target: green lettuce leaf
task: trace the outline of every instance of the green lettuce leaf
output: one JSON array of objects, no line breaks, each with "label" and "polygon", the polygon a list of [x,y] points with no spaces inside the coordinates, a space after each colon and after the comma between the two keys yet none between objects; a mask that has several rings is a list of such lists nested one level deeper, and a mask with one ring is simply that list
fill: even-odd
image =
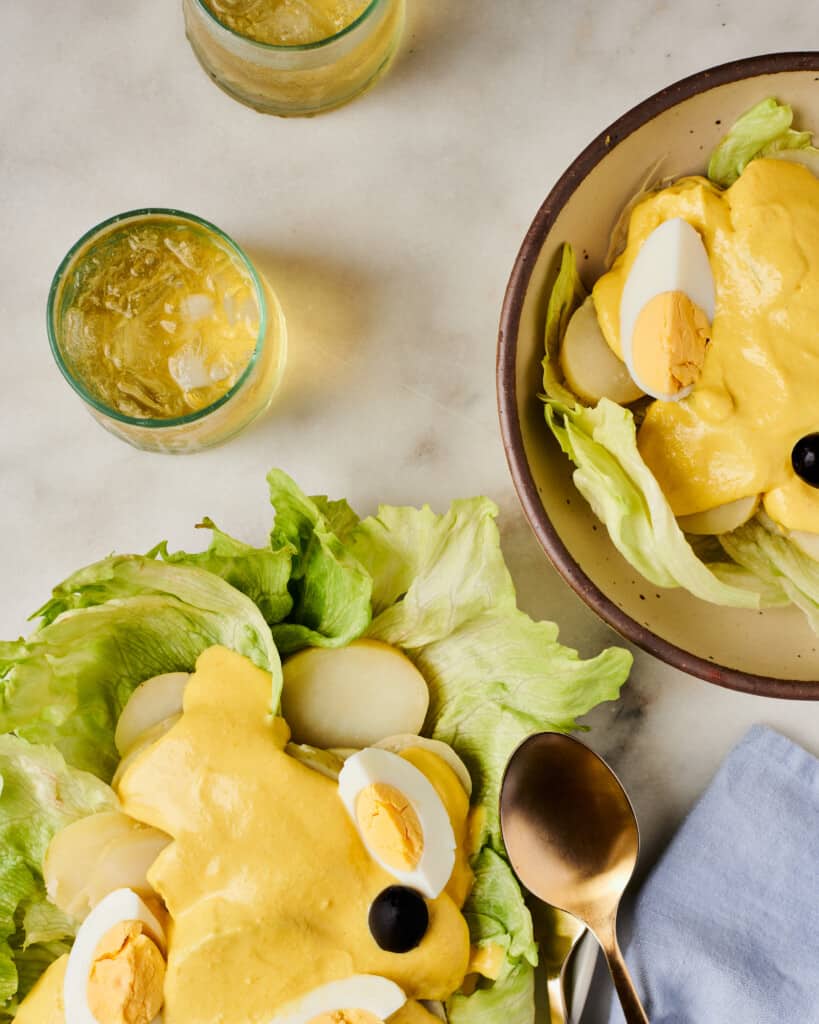
[{"label": "green lettuce leaf", "polygon": [[535,1017],[535,999],[534,968],[524,960],[512,965],[507,961],[503,971],[495,982],[485,987],[480,987],[468,996],[458,992],[448,1000],[446,1007],[449,1024],[533,1024]]},{"label": "green lettuce leaf", "polygon": [[561,447],[576,466],[573,478],[575,485],[607,528],[612,541],[626,560],[647,579],[662,587],[682,586],[698,597],[718,604],[744,608],[760,608],[760,595],[742,586],[735,586],[719,578],[697,557],[679,526],[657,481],[642,459],[637,446],[634,418],[630,411],[603,398],[593,409],[579,406],[568,408],[558,401],[546,400],[546,421]]},{"label": "green lettuce leaf", "polygon": [[117,802],[113,792],[94,776],[71,768],[55,748],[33,745],[15,735],[0,736],[0,1021],[11,1019],[17,1005],[50,962],[67,950],[75,925],[47,900],[42,874],[42,866],[48,844],[56,832],[77,819],[94,813],[116,809]]},{"label": "green lettuce leaf", "polygon": [[134,688],[144,679],[167,671],[192,670],[200,652],[217,643],[243,654],[274,675],[270,706],[277,707],[281,686],[280,662],[267,623],[254,603],[219,577],[196,567],[166,564],[141,556],[115,556],[79,571],[55,589],[53,598],[41,611],[45,623],[26,640],[0,643],[0,732],[14,731],[32,742],[56,746],[70,764],[110,780],[118,761],[113,739],[116,721]]},{"label": "green lettuce leaf", "polygon": [[772,528],[768,528],[758,516],[731,533],[721,536],[719,540],[726,553],[743,569],[757,579],[774,595],[779,591],[787,600],[771,601],[771,603],[786,603],[790,601],[802,610],[814,631],[819,635],[819,563],[799,548],[795,543]]},{"label": "green lettuce leaf", "polygon": [[488,498],[456,500],[445,514],[438,516],[428,508],[380,507],[377,516],[362,521],[351,540],[351,551],[373,577],[373,621],[367,631],[370,637],[411,650],[447,637],[460,626],[490,609],[513,611],[516,606],[516,593],[501,552],[495,519],[498,509]]},{"label": "green lettuce leaf", "polygon": [[573,249],[570,244],[564,243],[561,250],[558,274],[550,293],[546,312],[544,338],[545,355],[542,363],[544,392],[547,396],[572,406],[577,402],[577,397],[565,386],[559,363],[559,356],[562,343],[571,316],[584,299],[586,294],[578,273]]},{"label": "green lettuce leaf", "polygon": [[168,563],[197,566],[220,577],[250,598],[259,608],[268,624],[273,625],[287,618],[294,604],[288,590],[294,550],[288,545],[276,550],[269,548],[255,548],[226,534],[207,517],[196,527],[212,531],[211,543],[206,551],[192,554],[184,552],[169,553],[166,541],[162,542],[149,552],[147,557],[156,557]]},{"label": "green lettuce leaf", "polygon": [[469,927],[471,943],[474,947],[497,946],[504,951],[504,963],[498,979],[493,982],[483,980],[471,995],[456,994],[447,1002],[447,1013],[451,1024],[470,1024],[485,1020],[490,1024],[502,1007],[505,1020],[510,1019],[519,1024],[531,1024],[535,1014],[533,971],[538,962],[538,951],[534,936],[531,915],[523,899],[520,887],[507,862],[490,848],[484,847],[473,866],[475,877],[474,885],[463,911]]},{"label": "green lettuce leaf", "polygon": [[498,812],[499,792],[506,763],[517,746],[531,733],[547,730],[565,732],[577,728],[577,719],[603,701],[616,700],[632,666],[632,655],[623,648],[609,648],[590,660],[581,660],[577,652],[558,643],[558,629],[552,622],[535,622],[517,608],[506,612],[489,611],[457,628],[450,636],[410,653],[429,684],[431,699],[425,733],[450,744],[466,763],[473,781],[473,799],[485,808],[485,839],[498,853],[503,851]]},{"label": "green lettuce leaf", "polygon": [[749,162],[756,157],[775,156],[785,150],[812,149],[812,136],[810,132],[792,130],[793,112],[789,105],[779,103],[775,98],[766,98],[744,113],[733,125],[730,130],[717,146],[710,157],[707,173],[709,180],[722,187],[728,187],[736,181]]},{"label": "green lettuce leaf", "polygon": [[324,498],[314,500],[307,497],[286,473],[274,469],[267,477],[275,516],[271,539],[272,548],[292,548],[293,562],[289,585],[293,606],[287,621],[272,627],[277,648],[284,654],[306,646],[336,647],[345,645],[362,633],[370,623],[372,579],[334,532],[333,527],[353,527],[353,515],[346,503],[330,503]]},{"label": "green lettuce leaf", "polygon": [[509,865],[500,855],[488,847],[484,847],[473,866],[475,878],[473,888],[464,907],[464,915],[469,926],[472,945],[480,947],[488,945],[503,946],[508,961],[513,965],[523,960],[536,967],[538,961],[538,952],[534,937],[531,915],[523,899],[520,887]]}]

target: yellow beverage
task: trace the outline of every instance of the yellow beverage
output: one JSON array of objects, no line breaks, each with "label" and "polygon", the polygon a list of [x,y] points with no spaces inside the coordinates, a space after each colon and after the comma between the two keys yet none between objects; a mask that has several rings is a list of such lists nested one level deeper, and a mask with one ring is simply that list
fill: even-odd
[{"label": "yellow beverage", "polygon": [[280,46],[306,45],[320,42],[342,31],[362,14],[368,5],[368,0],[260,0],[204,0],[205,6],[231,31],[258,42]]},{"label": "yellow beverage", "polygon": [[143,211],[106,221],[77,244],[57,272],[49,302],[49,326],[53,350],[63,373],[105,426],[136,445],[161,450],[193,450],[226,439],[268,405],[284,363],[284,325],[275,297],[234,242],[207,222],[172,211]]},{"label": "yellow beverage", "polygon": [[233,97],[261,111],[285,116],[308,115],[332,109],[359,95],[381,76],[394,56],[403,27],[405,0],[183,0],[186,30],[194,52],[212,79]]}]

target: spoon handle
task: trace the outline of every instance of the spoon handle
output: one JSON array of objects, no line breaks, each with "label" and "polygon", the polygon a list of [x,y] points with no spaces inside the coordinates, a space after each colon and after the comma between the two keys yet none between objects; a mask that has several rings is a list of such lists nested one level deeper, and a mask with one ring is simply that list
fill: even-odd
[{"label": "spoon handle", "polygon": [[648,1018],[644,1010],[627,968],[617,940],[615,921],[611,921],[610,926],[598,931],[598,939],[603,950],[620,1003],[627,1024],[649,1024]]}]

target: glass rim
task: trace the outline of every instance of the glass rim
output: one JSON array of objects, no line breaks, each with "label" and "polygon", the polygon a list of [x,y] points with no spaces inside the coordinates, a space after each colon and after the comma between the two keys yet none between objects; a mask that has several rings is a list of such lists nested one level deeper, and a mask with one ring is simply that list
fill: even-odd
[{"label": "glass rim", "polygon": [[[258,273],[244,250],[228,235],[214,224],[196,215],[173,208],[150,207],[131,210],[106,218],[84,233],[70,248],[60,263],[53,277],[47,300],[47,331],[52,354],[62,375],[73,389],[85,402],[99,413],[120,423],[151,429],[175,427],[191,424],[203,419],[223,406],[241,390],[257,364],[266,338],[268,313],[264,289]],[[128,415],[112,408],[91,393],[69,368],[60,348],[55,325],[56,303],[68,270],[77,255],[86,244],[112,226],[134,218],[170,217],[190,222],[215,234],[235,253],[249,274],[254,287],[259,308],[259,327],[254,350],[244,369],[232,387],[223,395],[205,407],[185,415],[171,418],[137,417]]]},{"label": "glass rim", "polygon": [[384,0],[369,0],[363,11],[351,22],[342,29],[332,35],[311,43],[293,44],[278,44],[266,43],[243,34],[229,27],[208,7],[204,0],[193,0],[197,7],[217,25],[237,39],[266,51],[285,53],[307,52],[321,49],[334,43],[351,33],[363,23]]}]

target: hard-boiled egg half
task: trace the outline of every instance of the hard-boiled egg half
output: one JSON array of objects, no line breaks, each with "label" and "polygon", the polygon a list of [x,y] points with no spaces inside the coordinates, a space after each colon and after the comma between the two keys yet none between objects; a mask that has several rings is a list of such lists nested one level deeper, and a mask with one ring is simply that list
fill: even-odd
[{"label": "hard-boiled egg half", "polygon": [[163,927],[144,901],[131,889],[119,889],[111,893],[96,905],[80,927],[69,957],[64,984],[65,1024],[112,1024],[126,1020],[131,1024],[150,1024],[156,1020],[163,1004],[166,939]]},{"label": "hard-boiled egg half", "polygon": [[620,307],[620,335],[623,357],[630,374],[639,388],[656,399],[667,401],[679,400],[690,393],[701,372],[715,311],[715,287],[708,255],[698,231],[682,218],[674,218],[662,223],[646,238],[633,263],[623,289]]},{"label": "hard-boiled egg half", "polygon": [[280,1011],[270,1024],[336,1024],[340,1021],[350,1024],[376,1024],[384,1021],[403,1006],[406,1001],[405,993],[397,984],[381,976],[360,974],[326,984],[316,988]]},{"label": "hard-boiled egg half", "polygon": [[441,799],[431,783],[421,771],[408,761],[391,751],[370,747],[347,758],[339,775],[339,794],[365,846],[373,859],[401,883],[434,900],[449,882],[455,862],[456,842],[448,813]]}]

